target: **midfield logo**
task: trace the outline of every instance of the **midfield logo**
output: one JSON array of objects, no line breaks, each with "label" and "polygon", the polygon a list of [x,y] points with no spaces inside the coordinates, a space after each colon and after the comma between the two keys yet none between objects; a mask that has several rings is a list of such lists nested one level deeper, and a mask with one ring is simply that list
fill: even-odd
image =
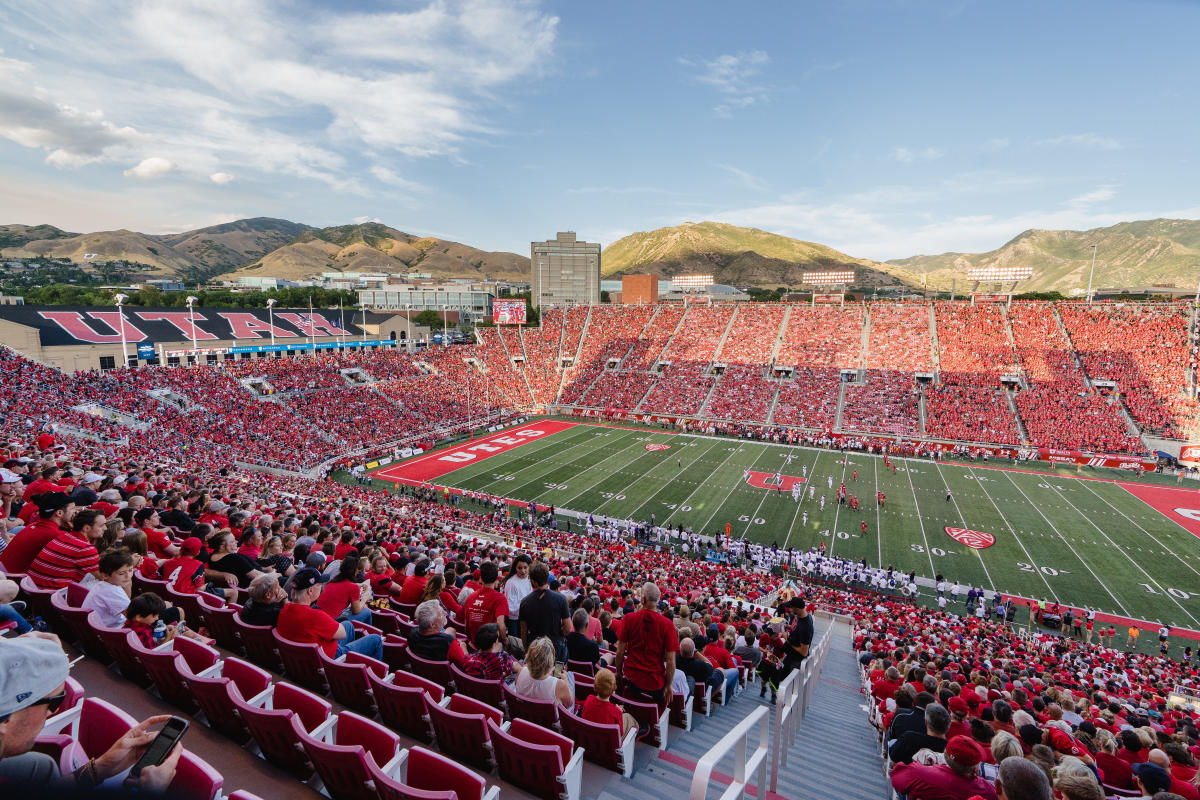
[{"label": "midfield logo", "polygon": [[671,445],[667,444],[655,443],[645,444],[645,449],[648,451],[662,451],[670,449]]},{"label": "midfield logo", "polygon": [[984,549],[991,546],[995,543],[995,537],[990,533],[955,527],[945,527],[945,532],[952,538],[962,544],[975,549]]},{"label": "midfield logo", "polygon": [[798,484],[802,484],[807,481],[804,477],[754,471],[746,471],[746,482],[753,487],[763,489],[779,489],[783,491],[790,491]]}]

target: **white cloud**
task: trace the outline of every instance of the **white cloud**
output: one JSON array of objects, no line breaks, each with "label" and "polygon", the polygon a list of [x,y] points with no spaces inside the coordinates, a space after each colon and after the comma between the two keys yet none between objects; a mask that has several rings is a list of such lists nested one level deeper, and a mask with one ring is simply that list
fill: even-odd
[{"label": "white cloud", "polygon": [[766,51],[756,50],[721,55],[711,60],[680,58],[679,62],[698,71],[694,79],[715,89],[722,98],[720,103],[712,109],[720,116],[729,118],[735,110],[766,102],[769,92],[763,87],[752,82],[761,67],[770,61]]},{"label": "white cloud", "polygon": [[756,191],[764,191],[768,188],[766,182],[762,179],[750,173],[736,167],[724,164],[717,164],[719,168],[728,172],[737,178],[738,182],[746,188]]},{"label": "white cloud", "polygon": [[1079,195],[1068,200],[1066,205],[1072,208],[1081,210],[1110,200],[1117,195],[1116,185],[1103,185],[1091,191]]},{"label": "white cloud", "polygon": [[983,148],[988,151],[998,151],[1008,149],[1011,144],[1010,139],[1004,137],[988,139]]},{"label": "white cloud", "polygon": [[914,150],[904,147],[893,147],[892,158],[901,163],[909,164],[917,160],[921,160],[930,161],[939,159],[945,154],[941,149],[934,147],[929,147],[919,150]]},{"label": "white cloud", "polygon": [[235,180],[235,176],[231,173],[218,171],[218,172],[211,173],[209,177],[212,182],[221,185],[227,185]]},{"label": "white cloud", "polygon": [[377,180],[393,188],[404,189],[410,191],[426,191],[427,187],[419,183],[408,180],[404,178],[387,167],[378,164],[373,166],[368,170]]},{"label": "white cloud", "polygon": [[146,158],[133,167],[124,171],[125,176],[142,179],[154,179],[162,177],[174,171],[177,167],[171,160],[156,156]]},{"label": "white cloud", "polygon": [[[17,44],[37,44],[24,61],[0,57],[0,137],[43,151],[54,166],[75,168],[95,162],[137,162],[159,157],[175,163],[177,174],[205,183],[220,182],[212,175],[278,174],[319,181],[340,192],[366,193],[365,172],[387,155],[455,157],[466,140],[491,135],[487,110],[504,102],[499,93],[505,86],[540,75],[553,55],[559,18],[544,12],[535,0],[419,0],[412,13],[376,14],[339,9],[313,14],[286,0],[202,0],[126,5],[118,0],[79,0],[68,8],[46,0],[30,0],[5,10],[5,35]],[[140,165],[129,172],[141,176],[153,171]],[[103,47],[95,46],[98,29],[104,29]]]},{"label": "white cloud", "polygon": [[1065,146],[1091,150],[1115,150],[1120,149],[1122,145],[1115,139],[1088,132],[1088,133],[1063,135],[1051,138],[1038,140],[1035,144],[1042,146]]},{"label": "white cloud", "polygon": [[377,217],[372,217],[363,215],[352,218],[352,222],[359,225],[370,222],[377,223],[382,223],[381,219]]}]

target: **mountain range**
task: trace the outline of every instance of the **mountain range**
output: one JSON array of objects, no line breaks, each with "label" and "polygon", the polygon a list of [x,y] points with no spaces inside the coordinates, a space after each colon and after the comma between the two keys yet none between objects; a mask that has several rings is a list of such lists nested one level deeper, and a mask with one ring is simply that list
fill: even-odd
[{"label": "mountain range", "polygon": [[[692,273],[711,274],[718,283],[768,288],[801,286],[804,271],[855,268],[858,286],[928,286],[934,289],[967,288],[967,269],[983,266],[1031,266],[1035,277],[1020,284],[1020,290],[1072,292],[1085,286],[1095,243],[1096,247],[1095,287],[1135,287],[1174,284],[1190,288],[1200,276],[1200,221],[1158,219],[1131,222],[1085,231],[1026,230],[997,249],[984,253],[948,253],[916,256],[884,262],[857,258],[829,247],[755,229],[716,222],[689,223],[629,235],[607,246],[602,255],[604,277],[646,272],[663,276]],[[74,233],[48,225],[0,225],[0,257],[64,257],[81,264],[123,260],[146,265],[146,277],[177,277],[190,282],[251,276],[306,279],[327,271],[430,273],[437,279],[464,278],[519,281],[530,279],[529,258],[514,253],[484,251],[454,241],[411,235],[377,222],[320,228],[286,220],[260,217],[174,234],[149,235],[128,230]]]}]

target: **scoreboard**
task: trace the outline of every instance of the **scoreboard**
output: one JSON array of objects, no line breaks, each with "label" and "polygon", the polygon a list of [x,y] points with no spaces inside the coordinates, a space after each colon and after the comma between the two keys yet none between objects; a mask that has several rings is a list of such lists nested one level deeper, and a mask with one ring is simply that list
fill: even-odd
[{"label": "scoreboard", "polygon": [[493,303],[493,323],[497,325],[513,324],[520,325],[526,324],[526,301],[522,299],[495,299]]}]

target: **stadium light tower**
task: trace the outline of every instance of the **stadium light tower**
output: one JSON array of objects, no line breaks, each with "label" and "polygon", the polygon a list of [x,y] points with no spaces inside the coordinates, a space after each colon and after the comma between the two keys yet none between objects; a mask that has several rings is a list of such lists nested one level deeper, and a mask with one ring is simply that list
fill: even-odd
[{"label": "stadium light tower", "polygon": [[128,362],[127,343],[122,306],[129,298],[126,294],[119,293],[115,295],[114,300],[116,306],[119,319],[119,325],[122,347],[123,363],[123,367],[128,369]]},{"label": "stadium light tower", "polygon": [[196,329],[194,321],[194,306],[198,299],[196,296],[188,296],[186,299],[186,304],[189,310],[189,320],[193,351],[197,351],[197,344]]},{"label": "stadium light tower", "polygon": [[[271,340],[271,344],[275,346],[275,330],[273,324],[273,309],[277,302],[275,298],[268,298],[266,304],[269,316],[269,323]],[[273,352],[271,357],[275,357],[276,354]]]},{"label": "stadium light tower", "polygon": [[1087,288],[1086,299],[1089,304],[1092,302],[1092,289],[1094,270],[1098,246],[1098,242],[1092,244],[1093,250],[1093,256],[1090,269]]},{"label": "stadium light tower", "polygon": [[443,316],[443,347],[448,346],[448,304],[442,304]]}]

